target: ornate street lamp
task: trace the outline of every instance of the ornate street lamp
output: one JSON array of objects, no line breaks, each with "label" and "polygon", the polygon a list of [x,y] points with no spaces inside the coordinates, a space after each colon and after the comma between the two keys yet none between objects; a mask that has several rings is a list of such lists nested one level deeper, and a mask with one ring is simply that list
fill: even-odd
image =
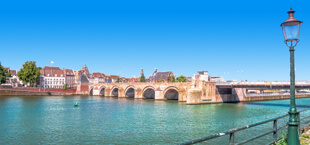
[{"label": "ornate street lamp", "polygon": [[285,44],[289,47],[290,55],[290,108],[288,114],[289,112],[288,132],[288,141],[287,139],[288,145],[300,145],[298,129],[299,124],[297,114],[296,104],[295,99],[295,76],[294,55],[294,48],[297,44],[299,41],[298,37],[299,37],[300,28],[302,21],[297,20],[294,16],[295,11],[292,10],[292,7],[287,13],[289,14],[289,18],[284,22],[281,25],[283,32],[285,40]]}]

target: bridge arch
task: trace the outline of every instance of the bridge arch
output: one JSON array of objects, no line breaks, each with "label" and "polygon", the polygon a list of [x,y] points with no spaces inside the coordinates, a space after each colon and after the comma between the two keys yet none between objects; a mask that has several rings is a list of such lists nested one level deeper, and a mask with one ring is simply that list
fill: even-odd
[{"label": "bridge arch", "polygon": [[109,96],[113,96],[118,97],[119,93],[119,87],[117,86],[113,86],[111,90],[111,94],[110,92],[111,95]]},{"label": "bridge arch", "polygon": [[156,91],[155,87],[151,86],[148,86],[144,87],[142,92],[143,98],[150,99],[155,99],[155,89]]},{"label": "bridge arch", "polygon": [[93,96],[93,91],[94,87],[90,87],[89,91],[89,95],[92,96]]},{"label": "bridge arch", "polygon": [[179,100],[179,89],[177,87],[173,86],[170,86],[166,88],[163,93],[165,99],[166,98],[168,100]]},{"label": "bridge arch", "polygon": [[135,96],[135,92],[136,88],[132,85],[128,86],[127,86],[125,90],[125,96],[130,98],[134,98]]},{"label": "bridge arch", "polygon": [[99,95],[104,96],[105,96],[105,94],[106,86],[101,86],[99,89]]}]

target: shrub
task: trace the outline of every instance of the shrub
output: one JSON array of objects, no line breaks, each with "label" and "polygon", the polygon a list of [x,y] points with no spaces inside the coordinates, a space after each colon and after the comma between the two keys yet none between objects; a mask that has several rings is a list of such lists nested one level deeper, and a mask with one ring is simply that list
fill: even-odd
[{"label": "shrub", "polygon": [[307,138],[309,138],[310,136],[307,134],[302,134],[302,137]]},{"label": "shrub", "polygon": [[283,130],[282,133],[282,139],[277,142],[275,142],[275,145],[287,145],[287,139],[286,134]]}]

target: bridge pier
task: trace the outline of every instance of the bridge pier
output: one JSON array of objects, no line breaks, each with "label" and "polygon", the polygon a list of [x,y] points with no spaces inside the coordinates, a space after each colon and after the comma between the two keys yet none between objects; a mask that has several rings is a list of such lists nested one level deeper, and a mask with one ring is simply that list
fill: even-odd
[{"label": "bridge pier", "polygon": [[142,96],[141,90],[135,90],[135,94],[134,98],[141,99],[143,99],[143,94]]},{"label": "bridge pier", "polygon": [[155,90],[155,100],[166,100],[165,96],[164,98],[163,90]]},{"label": "bridge pier", "polygon": [[104,94],[104,96],[111,96],[111,89],[110,88],[106,88]]},{"label": "bridge pier", "polygon": [[97,96],[100,95],[100,90],[93,88],[92,90],[92,94],[93,96]]},{"label": "bridge pier", "polygon": [[226,102],[240,102],[244,100],[244,97],[246,97],[246,88],[233,88],[232,90],[232,94],[233,98],[232,96],[231,100],[226,100]]},{"label": "bridge pier", "polygon": [[197,89],[190,89],[188,92],[188,96],[186,102],[187,100],[187,104],[198,104],[202,103],[202,95],[203,93],[201,89],[195,88]]},{"label": "bridge pier", "polygon": [[188,93],[188,92],[183,91],[179,91],[179,96],[178,101],[183,101],[181,102],[187,101]]},{"label": "bridge pier", "polygon": [[118,97],[121,98],[127,98],[125,90],[122,88],[118,88]]}]

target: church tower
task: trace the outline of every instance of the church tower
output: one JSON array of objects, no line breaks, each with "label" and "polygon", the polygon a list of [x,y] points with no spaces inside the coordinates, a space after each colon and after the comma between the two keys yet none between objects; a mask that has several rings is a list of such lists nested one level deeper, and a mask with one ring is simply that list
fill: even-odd
[{"label": "church tower", "polygon": [[143,73],[144,75],[143,69],[141,66],[141,71],[140,75],[141,77]]}]

